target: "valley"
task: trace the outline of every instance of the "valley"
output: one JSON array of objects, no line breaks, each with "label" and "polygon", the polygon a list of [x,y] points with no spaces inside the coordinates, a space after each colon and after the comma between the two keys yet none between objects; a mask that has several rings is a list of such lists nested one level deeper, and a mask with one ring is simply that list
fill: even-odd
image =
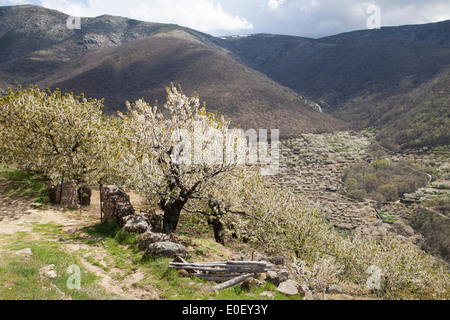
[{"label": "valley", "polygon": [[[76,212],[50,202],[48,192],[61,181],[56,179],[50,189],[44,184],[52,179],[28,171],[34,158],[17,171],[10,168],[6,155],[25,156],[47,136],[51,152],[40,152],[41,157],[74,154],[80,162],[79,182],[96,169],[120,186],[136,178],[134,190],[128,189],[134,206],[143,214],[157,211],[161,219],[173,195],[183,188],[183,205],[187,194],[206,207],[195,213],[184,209],[179,230],[165,230],[174,242],[186,247],[189,259],[202,261],[264,257],[290,250],[281,260],[291,260],[277,270],[307,282],[316,299],[331,299],[448,297],[448,269],[450,254],[450,21],[349,32],[317,39],[271,34],[218,37],[173,24],[152,23],[108,15],[81,19],[81,29],[71,29],[66,26],[67,14],[33,5],[0,7],[0,100],[10,118],[0,117],[0,131],[14,123],[15,109],[8,91],[31,86],[74,94],[74,106],[81,97],[103,100],[98,115],[102,125],[92,127],[93,112],[89,111],[75,134],[69,132],[59,147],[52,132],[40,136],[39,125],[34,124],[36,134],[28,146],[23,143],[29,138],[19,122],[16,129],[23,134],[17,143],[0,142],[0,253],[8,252],[8,259],[0,270],[0,292],[4,293],[21,280],[8,281],[10,265],[30,263],[30,255],[17,257],[14,252],[19,247],[30,247],[36,254],[32,273],[49,259],[53,248],[61,262],[60,273],[72,263],[81,263],[89,276],[88,292],[53,291],[47,296],[46,285],[65,286],[61,278],[51,282],[26,276],[38,290],[37,296],[60,299],[72,294],[75,299],[100,299],[107,292],[107,299],[189,299],[197,295],[203,299],[311,298],[307,290],[290,296],[278,293],[270,282],[250,290],[235,287],[219,294],[207,284],[168,269],[169,258],[154,259],[139,251],[135,242],[137,235],[97,222],[102,199],[96,189],[93,193],[94,204]],[[127,158],[131,152],[145,150],[131,143],[142,139],[143,133],[131,134],[138,127],[149,128],[144,115],[125,128],[117,112],[127,112],[126,103],[142,99],[161,110],[169,87],[189,97],[197,97],[206,109],[194,115],[204,120],[230,119],[229,128],[280,130],[279,171],[265,180],[233,180],[211,184],[207,202],[193,190],[202,185],[198,180],[186,194],[184,185],[172,186],[189,175],[203,172],[205,180],[218,173],[205,174],[209,168],[187,170],[180,175],[178,165],[151,181],[166,181],[170,191],[153,192],[170,198],[144,200],[137,190],[151,192],[137,179],[157,171],[127,172],[135,160],[147,158],[148,154]],[[366,284],[369,266],[381,265],[397,283],[380,291],[370,291]],[[212,229],[223,228],[222,218],[229,223],[224,244],[212,236]],[[54,105],[49,104],[46,112],[41,112],[43,127],[53,125],[60,114],[49,120]],[[178,125],[172,120],[159,127],[161,136]],[[333,283],[350,287],[344,294],[329,291]],[[88,173],[86,162],[96,156],[103,160]],[[61,172],[50,163],[42,167],[58,176]],[[22,287],[6,296],[20,299]],[[405,261],[411,264],[405,277],[403,270]],[[105,288],[96,290],[96,276]],[[79,205],[77,195],[73,192],[74,209]],[[94,137],[97,133],[102,140],[103,149]],[[53,103],[62,97],[56,92]],[[190,105],[181,114],[192,112]],[[435,283],[437,289],[428,287],[428,283]],[[66,127],[55,124],[55,131]],[[237,224],[244,231],[235,233]],[[424,267],[429,274],[421,278]],[[75,112],[69,122],[81,114]],[[216,126],[223,129],[224,120]]]},{"label": "valley", "polygon": [[[420,230],[414,230],[411,226],[414,216],[414,211],[420,209],[433,210],[433,201],[441,201],[447,205],[442,204],[441,211],[436,214],[443,216],[445,220],[449,220],[448,204],[450,197],[450,179],[449,146],[432,149],[426,148],[418,150],[410,150],[404,153],[396,153],[381,149],[371,150],[370,146],[374,141],[373,134],[363,134],[355,132],[337,132],[332,134],[304,134],[299,138],[283,140],[280,147],[280,171],[276,176],[272,177],[272,181],[281,188],[286,187],[292,188],[304,197],[305,202],[323,213],[333,226],[347,233],[358,232],[380,239],[390,232],[403,241],[408,241],[420,246],[426,240]],[[344,172],[350,165],[358,163],[370,163],[382,155],[384,159],[395,164],[406,160],[411,168],[415,168],[430,178],[424,178],[423,185],[412,193],[406,193],[397,201],[384,201],[380,203],[368,197],[361,199],[353,199],[348,196],[343,181]]]}]

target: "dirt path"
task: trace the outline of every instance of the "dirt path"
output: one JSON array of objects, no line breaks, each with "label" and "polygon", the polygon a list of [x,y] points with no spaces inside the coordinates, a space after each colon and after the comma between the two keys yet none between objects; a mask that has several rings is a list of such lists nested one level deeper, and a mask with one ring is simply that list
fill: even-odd
[{"label": "dirt path", "polygon": [[[3,235],[12,234],[19,232],[26,232],[32,235],[32,239],[41,240],[43,235],[33,230],[33,226],[37,224],[43,224],[54,223],[62,226],[62,230],[69,233],[79,234],[83,233],[82,228],[97,223],[96,220],[100,221],[100,217],[99,190],[93,190],[91,201],[91,206],[79,212],[62,210],[56,206],[48,206],[44,209],[36,209],[39,205],[26,200],[18,199],[9,199],[2,195],[5,184],[0,180],[0,251],[3,251],[4,241],[2,241]],[[118,281],[114,276],[116,274],[123,275],[123,270],[113,267],[106,271],[101,267],[94,265],[87,261],[86,257],[92,257],[95,261],[106,262],[108,254],[105,249],[100,247],[93,247],[76,240],[70,240],[61,244],[66,251],[79,255],[83,268],[100,277],[99,285],[105,288],[107,292],[113,293],[125,299],[144,300],[154,300],[159,298],[156,291],[143,288],[134,285],[145,277],[139,269],[128,275],[122,281]],[[141,201],[135,195],[134,197],[135,201]]]}]

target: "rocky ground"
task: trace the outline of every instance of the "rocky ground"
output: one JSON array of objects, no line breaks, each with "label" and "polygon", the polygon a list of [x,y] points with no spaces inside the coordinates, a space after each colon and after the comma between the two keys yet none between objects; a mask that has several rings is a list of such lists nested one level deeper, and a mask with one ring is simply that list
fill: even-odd
[{"label": "rocky ground", "polygon": [[[12,253],[7,248],[8,241],[4,240],[14,234],[25,233],[34,241],[57,241],[66,252],[79,258],[81,267],[87,272],[91,273],[99,278],[98,285],[116,298],[125,299],[148,300],[165,299],[160,295],[165,289],[146,284],[149,274],[142,268],[132,268],[132,271],[120,268],[113,261],[105,246],[96,244],[92,245],[80,239],[95,240],[96,237],[86,233],[86,229],[91,227],[99,222],[99,190],[92,190],[91,205],[81,210],[65,210],[56,205],[49,205],[43,206],[28,199],[11,199],[1,194],[6,182],[0,180],[0,257],[4,254],[20,254],[28,257],[34,254],[29,247]],[[310,291],[309,287],[292,280],[298,276],[295,271],[287,267],[283,259],[272,262],[276,264],[274,270],[261,275],[261,280],[250,279],[240,284],[241,288],[264,286],[266,281],[276,284],[276,290],[265,291],[258,294],[258,299],[273,299],[278,292],[288,296],[294,295],[304,299],[331,299],[335,300],[378,299],[365,288],[348,282],[324,282],[323,290],[318,293]],[[248,251],[243,243],[234,244],[230,247],[217,244],[217,251],[211,251],[211,245],[199,236],[194,236],[188,238],[184,235],[174,235],[172,238],[183,245],[190,254],[198,256],[200,251],[204,251],[203,256],[206,261],[239,260],[272,261],[272,259],[255,251]],[[60,225],[60,231],[73,236],[62,239],[55,239],[35,228],[36,226],[50,223]],[[187,285],[197,287],[200,292],[217,292],[209,282],[205,283],[192,282],[188,273],[184,281]],[[55,265],[49,265],[39,270],[46,276],[52,278],[59,276],[54,272]],[[146,201],[130,192],[131,203],[138,207],[143,206]],[[137,237],[136,241],[146,240],[148,235],[168,236],[146,232]],[[63,300],[73,299],[53,285]],[[189,233],[189,227],[184,226],[183,231]]]}]

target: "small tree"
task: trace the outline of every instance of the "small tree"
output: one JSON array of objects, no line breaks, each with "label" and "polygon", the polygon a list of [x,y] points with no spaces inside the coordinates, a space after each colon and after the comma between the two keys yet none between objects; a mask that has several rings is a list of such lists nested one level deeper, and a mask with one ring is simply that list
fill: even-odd
[{"label": "small tree", "polygon": [[[234,170],[237,166],[234,155],[229,153],[235,150],[235,143],[231,143],[240,138],[236,132],[228,130],[229,122],[222,117],[207,112],[204,105],[200,106],[199,97],[187,97],[179,90],[172,86],[167,92],[168,96],[163,108],[163,112],[159,111],[157,106],[151,106],[143,100],[138,100],[132,105],[127,102],[128,114],[119,113],[125,132],[122,142],[122,159],[121,163],[122,175],[125,179],[125,183],[151,201],[155,200],[164,212],[163,227],[166,232],[172,232],[176,231],[180,214],[185,205],[189,200],[202,198],[209,183],[222,178]],[[225,150],[227,145],[232,149]]]},{"label": "small tree", "polygon": [[264,213],[260,211],[256,214],[255,200],[263,194],[260,189],[264,186],[265,182],[255,169],[251,167],[236,168],[232,173],[220,179],[217,179],[208,184],[201,197],[196,198],[187,205],[183,210],[193,213],[198,213],[204,216],[208,219],[208,223],[212,225],[216,242],[224,244],[224,238],[226,231],[230,232],[234,235],[248,239],[252,237],[256,231],[248,227],[252,219],[262,224],[265,218]]}]

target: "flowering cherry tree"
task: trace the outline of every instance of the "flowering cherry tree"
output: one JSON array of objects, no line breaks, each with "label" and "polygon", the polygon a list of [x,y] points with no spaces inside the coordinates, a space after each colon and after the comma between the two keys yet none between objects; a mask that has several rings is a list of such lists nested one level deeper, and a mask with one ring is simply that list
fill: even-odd
[{"label": "flowering cherry tree", "polygon": [[119,113],[125,131],[122,141],[122,159],[120,163],[125,183],[150,201],[156,201],[164,212],[163,225],[166,232],[172,232],[176,230],[181,211],[189,200],[202,198],[204,192],[213,181],[224,178],[239,166],[232,153],[237,144],[229,143],[239,139],[239,135],[228,130],[230,121],[206,111],[205,106],[201,106],[198,97],[187,97],[181,90],[173,86],[167,89],[167,101],[160,111],[157,106],[152,106],[141,99],[132,104],[127,102],[128,114]]},{"label": "flowering cherry tree", "polygon": [[88,100],[83,97],[74,97],[72,93],[63,95],[59,92],[42,91],[35,87],[31,87],[27,90],[9,91],[9,94],[0,100],[0,152],[5,161],[16,164],[24,168],[44,173],[54,181],[64,177],[77,183],[95,183],[107,175],[109,162],[105,161],[115,151],[115,142],[111,137],[115,136],[120,129],[117,120],[102,115],[102,100]]},{"label": "flowering cherry tree", "polygon": [[450,281],[445,265],[413,244],[389,236],[379,239],[355,233],[349,237],[343,236],[328,223],[322,213],[307,206],[301,196],[288,188],[275,187],[253,167],[247,165],[246,141],[239,130],[229,130],[229,121],[208,112],[200,105],[198,97],[188,97],[173,86],[167,90],[168,98],[162,109],[139,100],[133,105],[127,103],[128,114],[119,113],[119,117],[107,117],[102,114],[102,101],[74,97],[71,93],[63,95],[58,91],[47,92],[34,88],[12,92],[0,99],[0,159],[39,172],[58,180],[63,174],[78,183],[111,182],[123,183],[149,200],[157,203],[164,212],[164,229],[168,232],[176,231],[181,210],[204,215],[212,220],[216,241],[223,242],[225,231],[234,232],[248,239],[255,240],[268,251],[294,261],[298,275],[312,289],[322,291],[337,277],[362,284],[393,298],[419,298],[448,299]]}]

